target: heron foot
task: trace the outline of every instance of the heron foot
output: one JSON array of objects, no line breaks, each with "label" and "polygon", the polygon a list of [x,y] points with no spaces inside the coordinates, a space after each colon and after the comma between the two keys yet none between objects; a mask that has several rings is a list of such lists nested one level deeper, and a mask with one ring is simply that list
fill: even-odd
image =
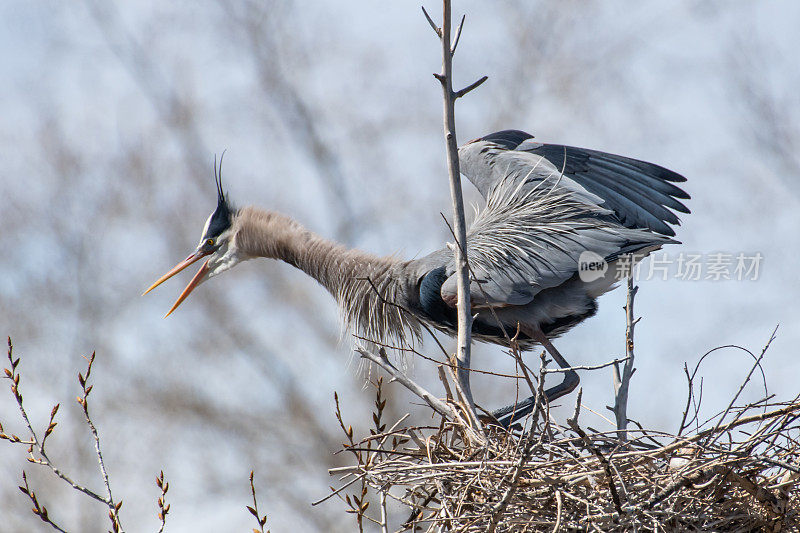
[{"label": "heron foot", "polygon": [[[578,385],[580,381],[578,374],[570,368],[571,366],[543,333],[539,329],[520,324],[520,329],[544,347],[562,369],[569,369],[564,372],[564,377],[561,383],[544,391],[545,401],[549,403],[573,391]],[[519,420],[533,411],[535,407],[535,395],[522,401],[499,409],[492,413],[502,427],[508,429],[514,420]]]},{"label": "heron foot", "polygon": [[[520,420],[532,412],[535,407],[535,396],[531,396],[519,402],[493,411],[491,415],[501,427],[508,429],[512,428],[512,422]],[[573,370],[568,370],[565,374],[563,382],[544,391],[545,401],[550,403],[557,399],[570,393],[577,387],[580,381],[578,374]]]}]

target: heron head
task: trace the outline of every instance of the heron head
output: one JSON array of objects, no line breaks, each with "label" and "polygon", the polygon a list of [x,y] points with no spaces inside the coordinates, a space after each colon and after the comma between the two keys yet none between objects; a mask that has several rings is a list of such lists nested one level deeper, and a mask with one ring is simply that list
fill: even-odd
[{"label": "heron head", "polygon": [[221,171],[222,157],[218,168],[215,160],[214,170],[217,189],[217,206],[213,213],[207,218],[198,246],[187,258],[178,264],[160,278],[142,294],[148,293],[195,262],[205,259],[201,267],[183,291],[165,317],[170,315],[188,296],[194,289],[206,280],[231,268],[242,260],[235,244],[234,233],[234,221],[237,215],[237,210],[232,207],[223,190],[221,180]]}]

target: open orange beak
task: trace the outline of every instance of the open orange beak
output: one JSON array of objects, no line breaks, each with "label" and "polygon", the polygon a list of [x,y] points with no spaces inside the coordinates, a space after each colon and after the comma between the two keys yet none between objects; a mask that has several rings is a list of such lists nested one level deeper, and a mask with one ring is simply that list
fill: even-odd
[{"label": "open orange beak", "polygon": [[[210,254],[210,252],[197,251],[181,262],[160,278],[141,295],[145,295],[167,280],[174,276],[195,262]],[[165,318],[171,314],[205,278],[205,276],[209,270],[207,259],[180,295],[172,307],[164,317]]]}]

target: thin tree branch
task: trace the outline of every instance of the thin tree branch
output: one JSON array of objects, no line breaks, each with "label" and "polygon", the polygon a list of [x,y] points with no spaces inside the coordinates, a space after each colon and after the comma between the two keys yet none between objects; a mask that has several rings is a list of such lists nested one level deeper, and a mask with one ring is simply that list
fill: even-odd
[{"label": "thin tree branch", "polygon": [[259,529],[253,528],[254,533],[264,533],[264,527],[267,520],[267,516],[265,513],[263,516],[259,514],[256,494],[256,490],[254,484],[254,472],[251,471],[249,478],[251,494],[253,502],[253,506],[245,506],[251,515],[258,521]]},{"label": "thin tree branch", "polygon": [[[58,477],[67,483],[73,488],[106,505],[109,510],[108,514],[111,524],[113,533],[119,533],[123,531],[119,517],[119,511],[123,501],[115,503],[112,496],[109,479],[102,456],[98,433],[89,414],[87,398],[93,387],[87,384],[95,357],[94,352],[89,360],[85,376],[79,372],[78,380],[84,394],[76,399],[82,408],[86,422],[89,427],[94,439],[96,453],[101,474],[106,490],[106,496],[101,495],[75,482],[52,463],[45,450],[44,444],[48,436],[52,433],[56,426],[54,419],[59,407],[57,404],[51,411],[50,421],[42,439],[39,439],[33,428],[26,410],[23,404],[23,399],[20,389],[20,375],[17,370],[20,359],[13,360],[13,346],[9,336],[8,341],[8,359],[11,364],[11,369],[5,369],[5,377],[12,382],[11,391],[30,435],[30,441],[24,441],[13,435],[9,437],[3,433],[0,426],[0,438],[14,442],[28,444],[28,461],[32,463],[47,466]],[[28,487],[26,478],[23,472],[24,487],[20,487],[34,502],[33,512],[57,529],[47,517],[47,511],[44,506],[38,507],[33,491]],[[33,454],[38,452],[38,457]]]},{"label": "thin tree branch", "polygon": [[96,355],[94,351],[89,360],[85,376],[79,373],[78,376],[79,383],[82,388],[83,396],[78,398],[78,403],[81,405],[85,420],[92,434],[94,441],[96,455],[98,459],[98,465],[106,490],[106,495],[105,502],[109,508],[109,518],[112,523],[112,528],[115,533],[123,530],[119,518],[119,510],[122,504],[122,501],[115,503],[112,495],[109,478],[102,455],[99,437],[99,435],[89,413],[88,406],[88,396],[94,385],[86,385],[91,374],[92,366]]},{"label": "thin tree branch", "polygon": [[633,304],[635,296],[639,288],[633,284],[633,265],[628,275],[627,282],[627,297],[625,309],[626,315],[626,357],[621,377],[618,365],[613,366],[615,402],[612,410],[615,414],[618,439],[622,442],[627,442],[627,408],[629,385],[632,376],[635,370],[634,365],[634,329],[638,320],[634,318]]},{"label": "thin tree branch", "polygon": [[578,424],[582,394],[582,389],[578,390],[575,410],[573,416],[567,420],[568,425],[581,437],[587,447],[598,459],[603,467],[607,480],[609,489],[614,506],[617,512],[621,515],[625,514],[615,485],[614,478],[609,461],[593,444],[591,440],[582,428]]},{"label": "thin tree branch", "polygon": [[[740,386],[738,390],[723,413],[721,415],[716,427],[720,427],[725,418],[732,408],[736,401],[739,397],[755,371],[757,367],[760,368],[760,364],[771,344],[775,339],[778,327],[780,327],[776,325],[767,342],[759,355],[754,362],[749,372]],[[704,444],[708,446],[712,445],[718,437],[717,435],[713,438],[709,437]]]},{"label": "thin tree branch", "polygon": [[463,29],[464,24],[466,15],[464,14],[457,28],[453,42],[452,47],[451,45],[450,52],[451,56],[454,56],[460,39],[461,33]]},{"label": "thin tree branch", "polygon": [[[456,358],[458,362],[457,377],[465,398],[465,402],[474,415],[475,408],[469,381],[469,370],[471,361],[471,335],[472,317],[470,312],[469,289],[469,272],[467,254],[466,227],[462,192],[461,187],[455,121],[455,101],[457,97],[452,88],[452,66],[453,50],[451,46],[451,0],[443,0],[443,17],[441,29],[437,31],[442,49],[442,71],[437,77],[443,88],[443,116],[449,179],[454,215],[454,231],[458,245],[454,251],[456,266],[457,288],[458,337],[457,341],[458,347]],[[423,8],[426,18],[435,29],[435,24]]]},{"label": "thin tree branch", "polygon": [[379,493],[381,516],[380,523],[381,529],[381,533],[389,533],[388,526],[388,517],[387,504],[386,491],[380,491]]},{"label": "thin tree branch", "polygon": [[542,354],[538,385],[535,392],[534,419],[526,436],[524,445],[518,461],[516,465],[509,481],[509,485],[499,502],[492,507],[490,522],[487,528],[487,533],[494,533],[501,518],[518,487],[525,465],[529,462],[534,451],[539,443],[534,437],[535,433],[534,430],[537,424],[540,411],[542,407],[541,403],[544,396],[544,378],[545,358]]},{"label": "thin tree branch", "polygon": [[170,509],[170,504],[166,504],[166,497],[169,487],[169,483],[165,481],[163,469],[156,478],[156,485],[162,491],[157,501],[158,509],[159,507],[158,517],[161,523],[158,533],[163,533],[166,523],[166,517]]},{"label": "thin tree branch", "polygon": [[373,362],[381,367],[395,379],[413,393],[425,401],[431,408],[444,417],[452,418],[455,415],[450,407],[402,373],[391,363],[386,355],[385,350],[381,349],[381,355],[374,354],[361,347],[356,347],[355,350],[363,357]]},{"label": "thin tree branch", "polygon": [[465,95],[475,89],[488,80],[488,76],[484,76],[479,79],[468,86],[454,93],[453,97],[456,99],[461,97]]},{"label": "thin tree branch", "polygon": [[627,357],[623,358],[620,358],[597,365],[578,365],[566,367],[550,368],[545,369],[545,373],[564,373],[576,370],[597,370],[629,361]]},{"label": "thin tree branch", "polygon": [[442,30],[441,28],[437,26],[428,13],[424,6],[422,6],[422,10],[427,20],[431,27],[440,39],[442,38]]},{"label": "thin tree branch", "polygon": [[[56,465],[51,462],[33,428],[26,410],[23,405],[22,395],[19,388],[19,373],[15,370],[19,360],[14,361],[12,356],[13,352],[13,347],[10,336],[8,339],[8,358],[12,365],[12,369],[6,369],[6,377],[12,381],[11,390],[20,411],[23,421],[24,421],[31,436],[31,444],[39,454],[40,458],[34,458],[31,453],[28,459],[29,462],[46,466],[58,477],[75,489],[100,502],[108,505],[109,503],[104,497],[85,487],[81,486],[60,470]],[[23,442],[18,440],[15,442]]]}]

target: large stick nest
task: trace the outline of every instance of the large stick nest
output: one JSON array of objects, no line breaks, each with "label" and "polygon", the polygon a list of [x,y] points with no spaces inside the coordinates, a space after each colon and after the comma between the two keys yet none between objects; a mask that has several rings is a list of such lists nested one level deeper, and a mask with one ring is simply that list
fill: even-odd
[{"label": "large stick nest", "polygon": [[[487,425],[484,442],[476,443],[462,423],[445,421],[438,427],[402,427],[402,419],[388,430],[381,420],[383,405],[379,386],[374,428],[366,439],[354,441],[352,428],[342,426],[350,442],[344,447],[355,455],[358,464],[332,472],[344,475],[342,488],[335,491],[340,497],[358,481],[363,489],[359,495],[343,497],[359,520],[386,521],[370,517],[368,492],[372,492],[382,500],[395,499],[408,507],[410,517],[401,529],[417,531],[636,531],[800,531],[800,504],[796,487],[800,474],[798,448],[800,405],[797,399],[782,404],[766,400],[740,407],[732,406],[704,423],[685,419],[678,435],[642,429],[628,430],[626,442],[616,432],[606,433],[581,429],[577,410],[566,426],[557,425],[546,412],[527,418],[526,427],[511,431]],[[690,421],[695,428],[687,430]]]}]

